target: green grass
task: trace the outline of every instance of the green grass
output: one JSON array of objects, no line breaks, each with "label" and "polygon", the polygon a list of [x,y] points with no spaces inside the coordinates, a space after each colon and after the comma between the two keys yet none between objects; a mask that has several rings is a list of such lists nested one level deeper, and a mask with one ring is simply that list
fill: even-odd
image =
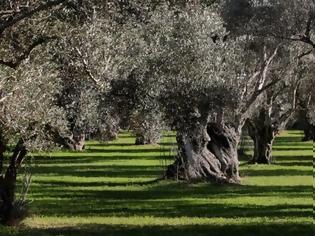
[{"label": "green grass", "polygon": [[[246,156],[241,159],[242,186],[228,186],[205,184],[186,184],[181,182],[163,181],[156,183],[150,182],[163,174],[166,165],[172,161],[170,157],[175,140],[171,133],[165,136],[161,145],[133,146],[134,138],[127,133],[122,133],[119,139],[108,144],[102,144],[90,141],[84,153],[66,152],[58,152],[36,155],[33,170],[33,181],[29,197],[33,201],[30,206],[31,216],[25,220],[21,228],[0,228],[0,235],[30,235],[34,236],[57,235],[191,235],[300,235],[313,235],[313,169],[312,142],[301,142],[301,132],[291,131],[282,134],[275,142],[273,154],[275,163],[271,165],[246,165]],[[251,155],[250,142],[246,154]]]}]

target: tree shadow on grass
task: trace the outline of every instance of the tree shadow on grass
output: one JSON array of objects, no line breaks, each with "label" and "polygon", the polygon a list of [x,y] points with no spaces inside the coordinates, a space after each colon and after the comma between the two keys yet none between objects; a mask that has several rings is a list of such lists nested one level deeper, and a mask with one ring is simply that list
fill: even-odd
[{"label": "tree shadow on grass", "polygon": [[244,176],[311,176],[312,178],[313,174],[313,170],[293,170],[277,169],[273,170],[263,169],[259,170],[249,169],[245,169],[247,170],[243,170],[241,174]]},{"label": "tree shadow on grass", "polygon": [[306,156],[273,156],[273,159],[272,164],[282,166],[300,166],[311,167],[313,164],[313,158],[314,157],[305,155]]},{"label": "tree shadow on grass", "polygon": [[119,135],[118,140],[121,139],[135,139],[135,136],[129,134],[125,135],[127,134],[123,135]]},{"label": "tree shadow on grass", "polygon": [[72,227],[49,228],[45,229],[37,229],[25,228],[11,234],[11,236],[59,236],[63,235],[70,236],[85,236],[89,235],[100,236],[158,236],[164,235],[171,236],[214,236],[228,236],[232,235],[249,236],[255,235],[256,236],[297,236],[295,235],[304,236],[308,236],[313,235],[314,228],[312,224],[300,224],[296,223],[288,224],[278,224],[274,223],[266,224],[258,224],[230,225],[227,219],[226,225],[216,225],[212,224],[206,225],[187,225],[167,226],[163,225],[151,226],[114,225],[105,224],[83,224]]},{"label": "tree shadow on grass", "polygon": [[177,146],[176,142],[162,142],[158,144],[161,146],[172,146],[176,148],[177,148]]},{"label": "tree shadow on grass", "polygon": [[135,146],[135,144],[133,143],[87,143],[86,146],[87,148],[94,147],[108,147],[112,146],[123,147]]},{"label": "tree shadow on grass", "polygon": [[[228,188],[224,187],[183,187],[186,185],[178,186],[172,184],[164,185],[164,187],[149,185],[145,190],[139,189],[132,190],[132,189],[121,190],[117,189],[94,189],[92,188],[104,185],[108,187],[112,184],[99,182],[79,183],[53,183],[48,181],[38,186],[34,186],[31,193],[35,194],[36,198],[46,197],[58,199],[77,199],[72,203],[78,205],[80,208],[80,202],[84,202],[95,207],[102,207],[101,203],[115,201],[131,202],[135,201],[139,203],[151,202],[153,205],[159,201],[170,201],[183,199],[202,199],[211,202],[211,199],[228,199],[248,197],[270,197],[303,198],[307,197],[312,198],[313,190],[312,186],[241,186]],[[114,187],[123,184],[121,183],[113,183]],[[124,183],[125,186],[129,186],[133,183]],[[97,202],[99,203],[93,206],[93,202]],[[66,205],[61,205],[61,210]],[[84,187],[91,187],[88,189],[84,189]],[[81,187],[76,189],[72,187]]]},{"label": "tree shadow on grass", "polygon": [[277,141],[279,142],[274,142],[273,147],[284,147],[282,146],[289,147],[287,146],[292,147],[303,147],[307,148],[313,145],[310,144],[312,143],[302,142],[285,142]]},{"label": "tree shadow on grass", "polygon": [[[56,165],[64,163],[70,164],[73,163],[80,163],[84,164],[89,163],[96,163],[104,160],[105,157],[91,156],[88,157],[84,156],[60,156],[54,157],[40,156],[35,158],[35,161],[37,165],[40,164],[48,164],[53,166],[53,164],[57,164]],[[42,168],[42,166],[38,166],[37,168]]]},{"label": "tree shadow on grass", "polygon": [[[270,217],[287,218],[306,217],[312,218],[313,214],[313,210],[312,205],[292,204],[289,205],[283,204],[268,206],[257,205],[251,204],[241,205],[222,203],[192,203],[186,200],[182,200],[172,199],[168,201],[158,200],[140,202],[142,201],[124,201],[118,202],[114,200],[110,201],[98,200],[86,197],[84,201],[80,201],[76,196],[72,198],[68,198],[60,199],[59,202],[54,202],[46,200],[40,200],[40,204],[46,206],[46,210],[37,209],[37,213],[54,216],[57,215],[70,216],[89,217],[93,216],[102,217],[122,216],[127,217],[131,216],[152,217],[212,217],[233,218]],[[79,208],[77,202],[81,203]],[[64,206],[61,209],[60,205]]]},{"label": "tree shadow on grass", "polygon": [[302,140],[303,137],[301,136],[277,136],[275,139],[275,145],[277,145],[279,143],[286,143],[288,146],[288,143],[292,142],[299,143],[303,143]]},{"label": "tree shadow on grass", "polygon": [[288,162],[282,161],[277,161],[273,162],[274,165],[283,166],[289,166],[287,167],[296,166],[307,167],[311,167],[313,164],[313,162],[309,161],[310,162],[300,161],[294,161],[296,162],[292,161]]},{"label": "tree shadow on grass", "polygon": [[308,147],[302,146],[303,147],[298,146],[294,147],[279,147],[275,146],[271,149],[274,151],[307,151],[312,150],[312,146],[306,146]]},{"label": "tree shadow on grass", "polygon": [[157,148],[141,149],[101,149],[89,148],[85,150],[85,152],[92,153],[96,152],[97,153],[139,153],[140,156],[143,153],[156,153],[154,152],[160,153],[161,151],[165,152],[166,151],[171,151],[172,149],[161,148]]},{"label": "tree shadow on grass", "polygon": [[273,155],[273,159],[277,160],[278,162],[285,161],[312,161],[313,157],[309,155],[308,157],[308,155],[302,156],[279,156],[275,155],[274,157]]},{"label": "tree shadow on grass", "polygon": [[283,142],[279,141],[281,142],[274,142],[274,144],[272,145],[277,146],[291,146],[306,147],[312,146],[312,141],[308,141],[292,142]]},{"label": "tree shadow on grass", "polygon": [[[106,161],[117,161],[134,160],[135,162],[141,160],[161,160],[170,159],[174,158],[170,155],[164,155],[163,152],[160,152],[160,155],[158,154],[138,156],[132,155],[121,155],[99,156],[95,155],[89,156],[60,156],[51,158],[45,157],[40,157],[35,159],[37,165],[38,164],[44,164],[44,165],[48,164],[52,166],[55,164],[57,165],[62,163],[70,165],[73,163],[79,164],[86,165],[86,163],[93,163],[104,162],[104,166],[106,166]],[[40,165],[38,168],[42,168]]]},{"label": "tree shadow on grass", "polygon": [[174,134],[164,134],[163,133],[162,138],[176,138],[176,133],[172,133]]},{"label": "tree shadow on grass", "polygon": [[53,166],[42,166],[39,168],[37,168],[32,171],[33,175],[41,174],[50,175],[62,176],[85,177],[127,177],[131,178],[144,177],[154,178],[163,174],[165,166],[161,165],[134,166],[130,165],[125,165],[103,166],[85,165],[81,167],[79,166],[72,166],[58,167],[58,171],[55,171],[57,167]]},{"label": "tree shadow on grass", "polygon": [[[290,187],[274,186],[248,186],[228,187],[212,186],[192,187],[182,184],[168,184],[163,186],[155,186],[153,185],[146,190],[94,190],[81,188],[85,186],[88,187],[103,186],[101,185],[112,186],[107,183],[63,183],[55,183],[47,182],[47,185],[43,184],[32,189],[32,193],[37,199],[32,205],[32,210],[37,214],[54,216],[55,215],[82,216],[126,216],[137,215],[141,216],[198,217],[252,217],[256,216],[263,217],[273,216],[282,217],[312,217],[312,205],[289,204],[291,205],[282,204],[271,206],[217,204],[211,203],[211,199],[231,199],[247,197],[278,197],[280,196],[288,198],[312,198],[313,188],[310,186],[294,186]],[[79,186],[78,190],[68,188],[71,187]],[[112,184],[117,187],[117,182]],[[204,199],[208,199],[206,204]],[[125,186],[129,185],[125,182]],[[194,198],[194,202],[190,201]]]}]

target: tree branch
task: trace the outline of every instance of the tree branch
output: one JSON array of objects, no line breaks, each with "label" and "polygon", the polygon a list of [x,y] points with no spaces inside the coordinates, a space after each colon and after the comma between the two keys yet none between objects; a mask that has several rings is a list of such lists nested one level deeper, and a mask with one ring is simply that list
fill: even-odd
[{"label": "tree branch", "polygon": [[0,64],[3,65],[4,65],[13,69],[16,69],[22,62],[24,60],[28,58],[32,51],[34,49],[38,46],[48,42],[49,41],[53,39],[56,39],[56,37],[40,37],[33,41],[32,44],[28,47],[27,47],[21,55],[17,57],[13,60],[9,61],[7,61],[0,59]]},{"label": "tree branch", "polygon": [[314,17],[313,12],[312,14],[312,10],[310,10],[308,18],[306,25],[305,36],[306,37],[310,39],[311,31],[311,27],[312,21]]},{"label": "tree branch", "polygon": [[31,17],[35,14],[39,12],[47,10],[53,7],[61,4],[67,1],[68,0],[50,0],[43,4],[42,4],[35,8],[30,10],[24,11],[26,12],[21,12],[21,14],[18,14],[14,17],[7,20],[3,22],[0,22],[0,37],[6,29],[13,26],[24,19]]},{"label": "tree branch", "polygon": [[267,74],[271,63],[276,56],[278,52],[278,50],[280,45],[278,45],[271,56],[268,59],[266,55],[265,58],[265,60],[262,67],[262,75],[260,80],[259,80],[257,85],[255,89],[257,91],[261,90],[265,83],[267,79]]},{"label": "tree branch", "polygon": [[298,58],[296,59],[301,59],[305,56],[306,56],[310,55],[313,51],[314,50],[310,50],[308,51],[307,51],[303,53],[302,53],[296,57]]},{"label": "tree branch", "polygon": [[255,78],[257,78],[260,74],[260,77],[257,82],[251,96],[250,97],[245,105],[245,109],[248,109],[254,102],[259,95],[264,91],[270,87],[274,85],[280,81],[280,79],[276,80],[274,80],[268,84],[266,85],[265,85],[267,78],[267,74],[270,66],[272,62],[276,56],[278,52],[280,45],[278,45],[272,54],[269,58],[266,58],[261,67],[260,71],[254,73]]},{"label": "tree branch", "polygon": [[314,49],[315,49],[315,42],[310,39],[312,38],[305,36],[307,35],[296,35],[291,37],[279,36],[278,36],[274,34],[271,34],[269,35],[276,39],[287,40],[295,42],[301,42],[305,43],[309,45]]},{"label": "tree branch", "polygon": [[88,62],[87,62],[82,53],[78,47],[75,47],[75,49],[79,56],[84,67],[84,69],[86,73],[89,77],[94,83],[95,85],[99,86],[99,82],[94,76],[89,68]]}]

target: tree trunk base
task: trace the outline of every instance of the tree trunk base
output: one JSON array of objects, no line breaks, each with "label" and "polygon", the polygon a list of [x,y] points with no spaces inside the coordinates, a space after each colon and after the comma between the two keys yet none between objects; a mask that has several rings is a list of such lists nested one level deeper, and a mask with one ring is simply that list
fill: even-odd
[{"label": "tree trunk base", "polygon": [[67,146],[70,150],[75,151],[83,151],[85,148],[85,135],[78,135],[80,136],[76,136],[66,141]]},{"label": "tree trunk base", "polygon": [[180,159],[176,160],[173,164],[169,165],[167,169],[165,174],[165,178],[168,179],[182,180],[192,182],[201,182],[206,181],[218,183],[240,183],[240,178],[229,178],[219,169],[220,165],[216,158],[211,152],[206,152],[200,155],[193,158],[199,160],[194,163],[187,163]]},{"label": "tree trunk base", "polygon": [[248,162],[251,164],[271,164],[272,162],[272,149],[273,143],[275,136],[275,131],[272,126],[271,123],[270,117],[268,115],[267,111],[263,110],[261,110],[259,116],[248,122],[247,124],[249,136],[250,136],[254,143],[254,153],[251,161]]},{"label": "tree trunk base", "polygon": [[229,128],[225,126],[212,123],[208,125],[207,129],[204,130],[204,134],[198,135],[191,138],[192,135],[188,136],[179,135],[177,138],[179,149],[175,162],[168,167],[165,173],[165,178],[170,179],[185,180],[190,182],[207,181],[219,183],[240,183],[240,178],[238,172],[237,143],[237,139],[234,132]]},{"label": "tree trunk base", "polygon": [[160,139],[160,135],[159,134],[156,134],[152,135],[146,135],[148,136],[142,135],[137,135],[135,141],[135,145],[154,145],[158,143]]},{"label": "tree trunk base", "polygon": [[315,143],[315,126],[311,125],[309,125],[308,129],[304,129],[304,136],[302,140],[304,142],[308,141],[312,141],[312,139]]},{"label": "tree trunk base", "polygon": [[7,184],[3,184],[4,178],[0,181],[2,182],[0,186],[0,214],[1,224],[3,225],[12,226],[16,226],[20,224],[20,223],[26,216],[25,212],[23,212],[15,206],[12,194],[14,194],[14,191],[15,187],[13,186],[7,186]]},{"label": "tree trunk base", "polygon": [[19,140],[19,141],[16,145],[12,155],[11,154],[9,165],[6,170],[5,174],[0,176],[0,219],[2,224],[7,225],[16,225],[20,222],[25,218],[24,209],[26,208],[22,208],[18,205],[16,205],[15,198],[16,183],[16,179],[18,169],[22,163],[27,154],[27,150],[24,144],[23,140]]},{"label": "tree trunk base", "polygon": [[158,143],[158,140],[151,140],[145,139],[141,137],[137,137],[135,140],[135,145],[154,145]]}]

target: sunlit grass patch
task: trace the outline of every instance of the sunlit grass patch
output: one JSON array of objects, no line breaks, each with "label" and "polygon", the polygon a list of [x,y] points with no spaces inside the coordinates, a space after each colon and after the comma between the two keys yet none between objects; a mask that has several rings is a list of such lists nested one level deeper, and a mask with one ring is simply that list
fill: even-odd
[{"label": "sunlit grass patch", "polygon": [[[24,226],[18,229],[0,228],[0,235],[131,235],[210,235],[273,235],[313,235],[313,171],[312,142],[301,142],[301,133],[296,131],[285,131],[276,139],[273,152],[274,163],[270,165],[249,165],[242,159],[241,171],[242,185],[189,184],[181,182],[167,181],[154,182],[155,179],[162,176],[167,165],[173,161],[175,137],[175,133],[165,133],[160,145],[134,146],[134,138],[127,132],[120,134],[120,139],[107,143],[89,140],[84,151],[80,153],[76,152],[60,151],[47,154],[41,153],[35,155],[35,165],[33,169],[33,183],[28,197],[33,201],[30,206],[31,216],[24,221]],[[250,155],[250,149],[245,153]]]}]

